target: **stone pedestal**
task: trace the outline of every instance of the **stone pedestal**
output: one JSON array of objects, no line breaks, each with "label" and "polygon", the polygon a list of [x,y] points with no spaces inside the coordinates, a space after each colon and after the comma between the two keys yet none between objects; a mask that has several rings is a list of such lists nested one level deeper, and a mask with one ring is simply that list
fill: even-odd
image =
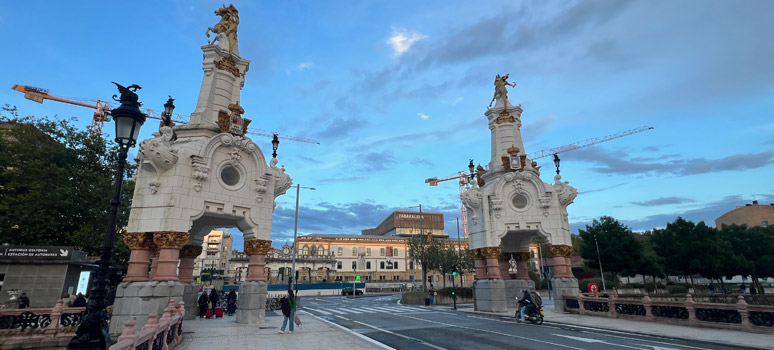
[{"label": "stone pedestal", "polygon": [[194,282],[189,283],[184,283],[184,290],[183,299],[185,308],[185,312],[184,319],[187,320],[196,318],[199,312],[198,307],[198,293],[200,288],[201,287]]},{"label": "stone pedestal", "polygon": [[494,312],[507,312],[505,285],[503,280],[499,279],[481,279],[476,281],[475,288],[475,307],[477,311]]},{"label": "stone pedestal", "polygon": [[262,281],[249,281],[241,284],[238,303],[238,308],[236,314],[236,322],[251,325],[260,325],[264,323],[265,319],[265,308],[267,288],[266,282]]},{"label": "stone pedestal", "polygon": [[[142,282],[123,282],[119,284],[116,290],[116,297],[112,314],[109,331],[111,335],[119,335],[124,329],[124,323],[130,319],[136,319],[136,329],[141,329],[145,324],[150,313],[155,312],[160,316],[169,304],[170,299],[174,300],[175,304],[183,300],[185,285],[176,281],[146,281]],[[187,300],[186,303],[186,308],[188,307]]]},{"label": "stone pedestal", "polygon": [[554,304],[556,312],[564,312],[565,308],[565,301],[562,293],[564,293],[568,296],[577,296],[579,292],[578,280],[574,278],[552,278],[551,281],[554,297]]},{"label": "stone pedestal", "polygon": [[522,289],[528,289],[534,287],[534,282],[530,280],[513,279],[504,281],[505,289],[505,293],[506,303],[509,308],[518,307],[518,302],[517,298],[521,298],[523,294],[521,292]]}]

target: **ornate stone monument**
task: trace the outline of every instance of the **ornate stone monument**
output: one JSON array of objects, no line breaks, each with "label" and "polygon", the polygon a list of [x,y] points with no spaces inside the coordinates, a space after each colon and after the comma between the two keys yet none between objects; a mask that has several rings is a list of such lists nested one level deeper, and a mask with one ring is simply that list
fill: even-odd
[{"label": "ornate stone monument", "polygon": [[131,252],[127,276],[117,289],[110,331],[113,335],[119,333],[128,319],[136,317],[138,326],[144,324],[151,312],[161,313],[171,299],[185,301],[186,319],[196,317],[198,288],[192,277],[194,258],[201,254],[203,237],[216,227],[236,227],[244,234],[245,250],[250,259],[247,280],[241,287],[237,323],[263,324],[266,292],[265,257],[271,245],[270,235],[275,198],[285,193],[292,183],[284,168],[278,168],[276,158],[268,165],[260,148],[245,136],[250,120],[242,117],[245,111],[240,105],[240,94],[250,62],[237,55],[236,27],[239,22],[237,9],[225,6],[214,13],[222,18],[215,27],[207,29],[217,34],[216,40],[202,47],[204,76],[196,108],[187,125],[174,126],[167,117],[161,122],[157,133],[140,144],[135,189],[125,241]]},{"label": "ornate stone monument", "polygon": [[[520,289],[529,287],[533,285],[526,272],[529,255],[529,244],[536,237],[546,238],[551,245],[548,249],[551,255],[552,285],[556,296],[554,300],[557,310],[563,310],[562,290],[572,295],[577,294],[577,281],[572,275],[569,257],[572,253],[567,208],[577,195],[577,191],[557,174],[554,178],[554,184],[545,183],[540,178],[540,166],[527,157],[520,132],[522,107],[511,104],[507,96],[507,86],[516,86],[507,82],[508,76],[496,75],[494,105],[485,112],[491,132],[491,158],[487,170],[478,164],[476,181],[462,193],[461,199],[467,211],[470,250],[473,250],[476,275],[475,290],[476,309],[486,311],[506,311],[508,305],[513,306]],[[514,280],[507,274],[510,259],[515,259],[518,272]]]}]

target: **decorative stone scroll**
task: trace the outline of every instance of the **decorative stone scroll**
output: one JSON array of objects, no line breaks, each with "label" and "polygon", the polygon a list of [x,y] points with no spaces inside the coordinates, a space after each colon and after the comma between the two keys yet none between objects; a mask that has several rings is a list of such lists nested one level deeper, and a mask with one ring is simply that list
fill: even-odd
[{"label": "decorative stone scroll", "polygon": [[516,121],[515,117],[514,117],[507,112],[503,112],[499,114],[499,115],[495,120],[496,125],[497,124],[506,123],[512,123],[516,122]]},{"label": "decorative stone scroll", "polygon": [[153,233],[153,240],[156,245],[161,249],[182,249],[188,242],[190,237],[190,233],[186,232],[166,231],[158,231]]},{"label": "decorative stone scroll", "polygon": [[230,73],[235,77],[239,78],[245,76],[239,70],[236,65],[236,61],[230,56],[226,56],[215,62],[216,69],[224,70]]},{"label": "decorative stone scroll", "polygon": [[244,243],[245,248],[245,252],[249,255],[266,255],[271,247],[271,240],[261,240],[258,239],[254,240],[246,240]]},{"label": "decorative stone scroll", "polygon": [[499,247],[483,247],[485,248],[480,248],[480,253],[483,258],[488,259],[498,259],[502,253],[502,249]]},{"label": "decorative stone scroll", "polygon": [[154,250],[155,246],[153,239],[153,232],[131,232],[124,234],[123,240],[126,246],[131,250],[145,250],[150,251]]},{"label": "decorative stone scroll", "polygon": [[554,257],[570,257],[572,254],[574,250],[573,250],[572,246],[564,245],[551,245],[547,247],[548,252]]}]

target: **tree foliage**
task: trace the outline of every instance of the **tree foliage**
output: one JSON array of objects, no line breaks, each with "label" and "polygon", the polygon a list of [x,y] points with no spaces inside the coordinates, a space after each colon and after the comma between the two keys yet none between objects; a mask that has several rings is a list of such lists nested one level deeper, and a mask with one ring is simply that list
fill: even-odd
[{"label": "tree foliage", "polygon": [[[101,254],[101,248],[114,188],[114,181],[118,150],[116,145],[108,142],[102,137],[91,137],[87,131],[78,130],[67,120],[55,120],[19,116],[15,107],[4,106],[0,115],[0,228],[0,242],[16,245],[56,245],[73,246],[93,256]],[[135,168],[127,164],[118,219],[118,228],[126,226],[134,184],[131,178]],[[119,263],[125,262],[129,251],[124,247],[119,230],[114,258]]]},{"label": "tree foliage", "polygon": [[[629,276],[635,274],[642,259],[642,246],[635,238],[633,232],[627,227],[614,218],[607,216],[603,216],[593,220],[592,225],[586,225],[586,230],[579,230],[580,242],[580,252],[586,266],[595,269],[599,268],[599,260],[602,259],[602,269],[610,272],[615,276],[620,273]],[[599,251],[597,254],[597,242]]]}]

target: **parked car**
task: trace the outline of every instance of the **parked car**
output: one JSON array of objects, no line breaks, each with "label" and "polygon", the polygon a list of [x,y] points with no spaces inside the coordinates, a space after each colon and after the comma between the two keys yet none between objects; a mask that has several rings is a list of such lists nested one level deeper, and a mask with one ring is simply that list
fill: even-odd
[{"label": "parked car", "polygon": [[[346,287],[342,289],[342,295],[353,295],[353,288],[351,287]],[[355,295],[362,295],[363,293],[363,291],[359,289],[356,289],[355,291]]]}]

